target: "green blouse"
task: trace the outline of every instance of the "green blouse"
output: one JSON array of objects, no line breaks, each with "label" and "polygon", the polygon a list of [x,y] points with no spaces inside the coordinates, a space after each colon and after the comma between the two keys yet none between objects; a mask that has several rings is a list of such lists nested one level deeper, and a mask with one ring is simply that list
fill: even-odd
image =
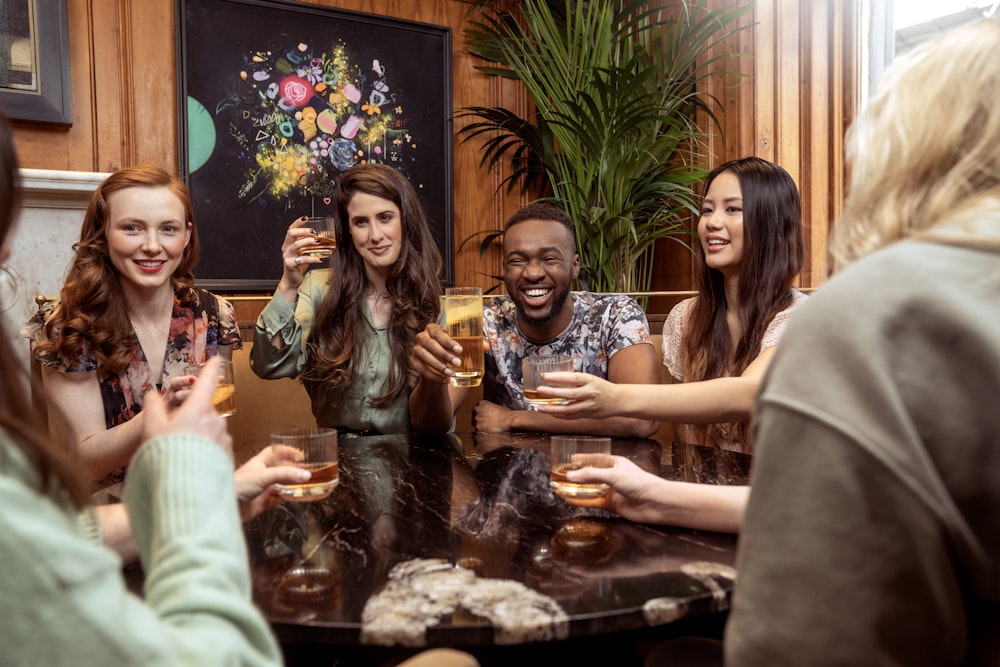
[{"label": "green blouse", "polygon": [[[361,358],[354,361],[353,370],[357,379],[350,388],[314,393],[312,397],[312,411],[319,426],[342,428],[358,431],[371,430],[385,434],[409,432],[408,393],[400,396],[386,408],[372,408],[370,398],[381,394],[388,375],[391,353],[387,325],[375,327],[366,301],[366,315],[373,334],[366,339]],[[251,354],[251,366],[256,374],[264,379],[294,378],[299,376],[306,360],[306,342],[312,327],[315,312],[327,292],[331,273],[330,269],[313,269],[307,273],[299,288],[295,305],[289,304],[277,291],[257,320]],[[279,334],[285,345],[280,350],[271,342]]]}]

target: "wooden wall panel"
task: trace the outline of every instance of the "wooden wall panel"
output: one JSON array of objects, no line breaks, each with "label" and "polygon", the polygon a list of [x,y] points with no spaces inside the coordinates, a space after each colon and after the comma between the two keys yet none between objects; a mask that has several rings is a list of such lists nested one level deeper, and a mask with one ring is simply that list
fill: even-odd
[{"label": "wooden wall panel", "polygon": [[[754,9],[743,20],[744,30],[734,35],[727,44],[735,53],[746,54],[725,67],[707,85],[723,101],[721,130],[715,130],[707,141],[713,165],[740,156],[754,155],[776,162],[790,173],[801,191],[806,255],[800,285],[815,288],[828,276],[827,245],[831,225],[840,213],[844,194],[843,135],[856,110],[858,78],[857,0],[739,0],[742,5],[750,4]],[[693,284],[660,279],[658,289],[684,289]],[[709,0],[712,7],[730,4],[733,0]]]},{"label": "wooden wall panel", "polygon": [[[816,285],[825,274],[825,241],[830,221],[839,210],[843,193],[842,131],[854,114],[856,78],[856,0],[707,0],[713,6],[735,2],[752,4],[754,11],[745,20],[747,28],[733,37],[743,58],[718,65],[723,70],[711,84],[720,102],[720,131],[713,130],[709,145],[717,161],[754,153],[786,166],[805,193],[808,189],[809,259],[802,283]],[[177,144],[174,0],[69,0],[71,71],[75,121],[70,129],[15,123],[15,132],[23,166],[31,168],[109,172],[127,164],[150,162],[177,170]],[[474,71],[475,60],[464,52],[462,29],[469,3],[455,0],[313,0],[317,4],[448,26],[453,38],[453,97],[455,107],[503,104],[523,113],[529,105],[521,90]],[[479,146],[455,142],[454,217],[456,245],[479,230],[498,229],[523,201],[519,196],[496,191],[503,174],[489,174],[479,167]],[[455,257],[456,283],[492,287],[501,265],[498,251],[480,260],[477,243],[470,243]],[[691,285],[690,254],[675,244],[667,244],[653,288],[663,290],[688,289]]]},{"label": "wooden wall panel", "polygon": [[[127,25],[123,25],[122,18],[123,3],[118,0],[91,0],[92,11],[89,17],[93,63],[90,82],[92,116],[94,120],[95,150],[94,171],[109,172],[130,164],[137,164],[147,161],[130,150],[129,137],[133,135],[135,124],[129,121],[134,104],[135,93],[129,88],[123,74],[123,68],[129,67],[131,57],[129,43],[134,40],[142,41],[148,38],[144,31],[136,35],[129,34]],[[170,131],[169,127],[158,129],[156,133],[166,139]],[[176,157],[161,166],[171,170],[175,169]],[[166,58],[154,64],[162,68],[168,65]],[[155,0],[146,7],[152,12],[155,7]],[[151,21],[145,30],[151,30],[154,25]]]}]

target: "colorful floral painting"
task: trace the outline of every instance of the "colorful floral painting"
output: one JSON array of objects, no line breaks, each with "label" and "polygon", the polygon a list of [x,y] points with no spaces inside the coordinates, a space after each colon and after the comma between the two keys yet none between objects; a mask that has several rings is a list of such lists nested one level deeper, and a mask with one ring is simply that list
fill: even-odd
[{"label": "colorful floral painting", "polygon": [[195,270],[199,285],[211,289],[272,291],[281,275],[280,248],[288,225],[299,216],[333,214],[333,197],[341,173],[360,162],[381,162],[395,167],[413,184],[421,198],[445,263],[445,276],[451,276],[453,179],[452,162],[451,32],[449,28],[286,0],[177,0],[180,23],[178,49],[181,164],[185,166],[201,244],[200,260]]},{"label": "colorful floral painting", "polygon": [[[250,196],[264,189],[272,197],[280,198],[296,192],[323,197],[330,196],[339,173],[360,162],[370,161],[400,163],[407,150],[416,148],[415,140],[408,131],[403,105],[393,89],[386,65],[378,57],[363,65],[352,62],[347,46],[341,42],[324,45],[303,40],[281,49],[254,50],[245,54],[244,65],[238,75],[245,89],[238,99],[244,122],[231,128],[232,137],[242,146],[247,165],[240,197]],[[217,114],[235,102],[228,98],[218,105]],[[257,188],[259,181],[266,183],[266,188]]]}]

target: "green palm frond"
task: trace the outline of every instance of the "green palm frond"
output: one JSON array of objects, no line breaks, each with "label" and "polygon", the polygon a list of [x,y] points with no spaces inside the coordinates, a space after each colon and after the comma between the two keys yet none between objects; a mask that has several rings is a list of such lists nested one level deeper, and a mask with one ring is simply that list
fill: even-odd
[{"label": "green palm frond", "polygon": [[704,176],[702,148],[704,133],[695,120],[702,115],[714,123],[717,101],[699,89],[699,83],[729,55],[720,46],[749,7],[728,7],[710,11],[700,4],[682,2],[670,9],[651,7],[645,0],[523,0],[518,14],[494,10],[491,0],[476,1],[465,32],[467,49],[490,63],[477,68],[484,73],[519,80],[534,103],[534,117],[524,119],[506,108],[468,107],[458,115],[476,119],[460,131],[464,141],[482,141],[482,165],[490,169],[510,168],[502,186],[541,193],[565,210],[576,221],[583,288],[601,291],[643,291],[649,289],[656,241],[667,238],[687,245],[691,235],[687,222],[700,204],[694,188]]}]

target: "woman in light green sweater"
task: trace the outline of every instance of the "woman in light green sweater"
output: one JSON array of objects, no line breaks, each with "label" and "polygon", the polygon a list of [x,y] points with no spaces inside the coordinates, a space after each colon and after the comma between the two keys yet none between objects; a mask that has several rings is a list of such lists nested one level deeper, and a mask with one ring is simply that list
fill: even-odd
[{"label": "woman in light green sweater", "polygon": [[[268,486],[276,473],[262,453],[234,484],[231,441],[224,420],[211,405],[218,360],[213,357],[182,406],[168,414],[163,398],[154,391],[146,397],[143,443],[130,463],[123,504],[95,509],[89,502],[87,483],[65,444],[50,440],[45,420],[33,408],[25,388],[24,367],[0,326],[0,615],[0,663],[23,665],[121,665],[280,665],[283,659],[265,619],[252,604],[249,572],[236,492],[250,504]],[[11,128],[0,114],[0,263],[9,256],[17,166]],[[121,572],[121,556],[100,543],[102,538],[108,546],[137,550],[145,570],[144,600],[127,591]],[[431,652],[415,659],[426,664],[475,665],[475,661],[463,654]]]}]

